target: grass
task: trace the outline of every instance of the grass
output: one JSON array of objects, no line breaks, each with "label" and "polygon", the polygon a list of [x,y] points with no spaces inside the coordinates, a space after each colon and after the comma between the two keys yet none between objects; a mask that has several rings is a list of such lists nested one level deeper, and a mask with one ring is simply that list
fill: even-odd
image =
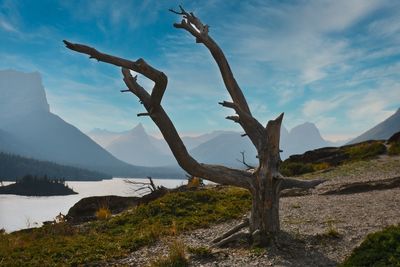
[{"label": "grass", "polygon": [[111,216],[112,215],[110,210],[108,210],[110,209],[106,207],[102,207],[98,209],[95,214],[96,218],[100,220],[105,220],[110,218]]},{"label": "grass", "polygon": [[328,172],[320,173],[308,173],[301,176],[301,178],[308,179],[313,179],[317,178],[326,179],[330,179],[339,177],[347,180],[351,181],[353,177],[358,177],[363,176],[367,173],[372,176],[376,174],[382,175],[382,173],[393,173],[393,175],[400,172],[400,157],[388,157],[383,160],[377,159],[373,159],[361,161],[356,161],[341,165],[336,167]]},{"label": "grass", "polygon": [[321,233],[321,237],[330,238],[339,238],[341,235],[337,229],[334,225],[333,223],[328,223],[328,226],[326,230],[322,235]]},{"label": "grass", "polygon": [[376,157],[376,156],[384,154],[386,152],[386,148],[384,144],[382,142],[378,141],[373,141],[369,142],[366,142],[358,144],[358,145],[347,148],[345,152],[349,155],[349,161],[355,161],[369,159]]},{"label": "grass", "polygon": [[240,217],[251,208],[251,195],[245,190],[232,187],[225,187],[185,192],[171,193],[146,205],[142,205],[121,215],[97,221],[74,227],[66,223],[62,223],[6,234],[0,234],[0,263],[5,266],[60,266],[83,265],[90,263],[100,265],[104,261],[125,256],[143,246],[151,244],[163,236],[170,236],[177,232],[183,232]]},{"label": "grass", "polygon": [[281,174],[285,176],[294,176],[312,172],[314,171],[313,165],[310,163],[295,162],[291,162],[286,160],[287,161],[282,162],[280,169]]},{"label": "grass", "polygon": [[371,234],[369,234],[359,247],[357,247],[347,259],[340,265],[341,267],[360,266],[400,266],[400,224],[396,226],[391,226],[381,231]]},{"label": "grass", "polygon": [[388,149],[388,154],[393,156],[396,155],[400,155],[400,142],[396,142],[392,143]]},{"label": "grass", "polygon": [[198,246],[200,247],[188,247],[188,251],[192,256],[196,258],[200,258],[204,259],[213,258],[214,256],[211,249],[207,247],[203,246]]},{"label": "grass", "polygon": [[169,252],[168,256],[164,257],[160,257],[151,263],[150,267],[184,267],[189,266],[188,258],[187,257],[185,251],[185,246],[183,242],[178,240],[174,240],[169,246]]},{"label": "grass", "polygon": [[251,254],[257,257],[263,256],[266,252],[267,251],[265,247],[253,247],[251,250]]},{"label": "grass", "polygon": [[[351,164],[355,162],[362,162],[373,159],[388,152],[389,155],[399,155],[395,153],[400,153],[400,145],[396,146],[396,144],[392,145],[387,152],[385,144],[381,141],[369,141],[361,143],[355,145],[342,147],[337,153],[342,155],[342,160],[335,165],[341,166]],[[305,163],[297,160],[289,158],[282,162],[280,168],[280,172],[285,176],[298,176],[319,171],[327,170],[337,166],[332,166],[327,162],[309,162]],[[389,150],[393,147],[391,153]]]}]

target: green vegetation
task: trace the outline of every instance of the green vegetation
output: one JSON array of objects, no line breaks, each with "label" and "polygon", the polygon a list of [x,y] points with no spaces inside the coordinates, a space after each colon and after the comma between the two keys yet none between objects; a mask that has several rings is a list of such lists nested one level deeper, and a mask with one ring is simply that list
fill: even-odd
[{"label": "green vegetation", "polygon": [[400,155],[400,142],[393,142],[390,146],[388,150],[388,154],[393,156],[396,155]]},{"label": "green vegetation", "polygon": [[398,155],[395,153],[400,153],[400,145],[393,144],[388,151],[382,141],[369,141],[349,146],[344,146],[332,151],[321,152],[322,149],[308,152],[302,155],[297,155],[283,161],[280,167],[280,172],[286,176],[297,176],[309,173],[331,169],[333,167],[349,164],[356,162],[361,162],[375,158],[388,152],[389,155]]},{"label": "green vegetation", "polygon": [[189,263],[185,253],[185,246],[182,241],[176,240],[174,240],[169,246],[169,252],[168,256],[164,257],[161,257],[157,259],[151,263],[151,267],[184,267],[189,266]]},{"label": "green vegetation", "polygon": [[192,257],[199,258],[210,258],[214,257],[214,256],[211,249],[207,247],[201,246],[197,247],[188,247],[188,251],[194,256]]},{"label": "green vegetation", "polygon": [[365,175],[367,173],[372,176],[376,175],[380,175],[382,172],[387,173],[392,173],[394,177],[394,175],[400,173],[400,157],[388,157],[384,159],[376,159],[360,161],[355,161],[344,164],[336,167],[327,172],[320,172],[308,173],[301,176],[301,178],[306,179],[313,179],[317,178],[326,179],[339,178],[347,181],[351,181],[354,178]]},{"label": "green vegetation", "polygon": [[307,173],[313,172],[314,170],[313,166],[311,163],[291,162],[288,160],[285,161],[281,163],[280,170],[281,174],[285,176],[295,176]]},{"label": "green vegetation", "polygon": [[329,238],[339,238],[341,235],[337,229],[334,225],[333,222],[327,222],[327,226],[328,226],[326,230],[323,234],[320,235],[320,237]]},{"label": "green vegetation", "polygon": [[18,178],[28,174],[31,174],[37,176],[42,176],[47,175],[50,177],[63,177],[67,180],[94,180],[109,179],[113,178],[109,175],[102,173],[73,167],[61,165],[52,162],[36,160],[15,155],[8,154],[0,152],[0,180],[7,181],[14,181]]},{"label": "green vegetation", "polygon": [[361,245],[354,250],[350,257],[345,260],[340,266],[342,267],[359,266],[400,266],[400,225],[395,226],[391,226],[381,231],[368,235]]},{"label": "green vegetation", "polygon": [[95,214],[96,218],[100,220],[104,220],[110,218],[112,214],[111,213],[110,209],[107,207],[100,207],[96,212]]},{"label": "green vegetation", "polygon": [[170,236],[177,232],[181,232],[207,226],[240,217],[251,208],[251,197],[248,191],[231,187],[225,187],[185,192],[170,193],[146,205],[139,206],[132,210],[105,220],[100,220],[75,227],[63,222],[38,228],[0,235],[0,261],[5,266],[59,266],[82,265],[89,263],[99,264],[107,260],[124,256],[141,247],[152,243],[164,236]]},{"label": "green vegetation", "polygon": [[5,186],[0,186],[0,194],[11,194],[31,196],[46,196],[63,195],[78,194],[66,185],[64,180],[60,179],[50,179],[46,176],[42,177],[38,177],[30,175],[26,175],[21,179],[17,179],[16,183]]},{"label": "green vegetation", "polygon": [[386,148],[384,144],[382,142],[378,141],[371,141],[369,142],[365,142],[358,144],[354,146],[346,147],[345,151],[349,156],[348,162],[349,161],[357,161],[361,160],[370,159],[383,154],[386,152]]},{"label": "green vegetation", "polygon": [[251,252],[254,256],[259,257],[265,254],[267,250],[266,249],[265,247],[253,247],[251,250]]}]

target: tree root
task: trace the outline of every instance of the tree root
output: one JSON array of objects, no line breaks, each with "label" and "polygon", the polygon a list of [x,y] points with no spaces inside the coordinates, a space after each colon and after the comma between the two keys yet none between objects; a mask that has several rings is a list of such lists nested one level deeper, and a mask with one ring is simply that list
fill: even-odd
[{"label": "tree root", "polygon": [[235,241],[239,241],[244,239],[245,240],[250,241],[251,236],[249,233],[243,232],[238,232],[228,236],[229,237],[223,239],[215,244],[213,244],[213,247],[222,247],[227,244]]},{"label": "tree root", "polygon": [[248,226],[249,226],[249,219],[245,218],[243,222],[232,228],[220,236],[212,240],[213,246],[218,247],[222,246],[226,244],[242,238],[244,237],[243,234],[245,234],[247,238],[249,237],[249,233],[244,233],[238,232],[242,229]]}]

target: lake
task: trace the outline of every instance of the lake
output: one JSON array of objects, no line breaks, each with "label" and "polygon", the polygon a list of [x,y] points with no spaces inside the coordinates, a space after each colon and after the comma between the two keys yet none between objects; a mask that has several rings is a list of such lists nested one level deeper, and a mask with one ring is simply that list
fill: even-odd
[{"label": "lake", "polygon": [[[125,178],[115,178],[108,180],[85,182],[69,181],[65,183],[79,194],[64,196],[36,197],[32,197],[13,195],[6,195],[0,194],[0,229],[3,228],[8,232],[33,227],[41,226],[43,221],[52,221],[59,213],[66,214],[71,207],[81,199],[90,196],[116,195],[121,196],[137,196],[132,185],[126,183],[124,180],[141,181],[148,182],[148,179],[134,178],[127,179]],[[168,188],[174,188],[187,182],[187,180],[171,179],[152,179],[156,185],[162,185]],[[10,184],[10,182],[4,182],[4,185]]]}]

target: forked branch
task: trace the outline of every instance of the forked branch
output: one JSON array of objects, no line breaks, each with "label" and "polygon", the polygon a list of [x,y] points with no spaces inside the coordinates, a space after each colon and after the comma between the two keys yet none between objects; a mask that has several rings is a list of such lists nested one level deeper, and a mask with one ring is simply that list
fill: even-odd
[{"label": "forked branch", "polygon": [[[181,139],[169,117],[164,110],[161,104],[162,98],[165,92],[168,81],[167,76],[162,72],[148,64],[145,60],[141,59],[133,61],[100,52],[94,48],[85,45],[73,43],[64,40],[65,45],[70,49],[80,53],[87,54],[91,58],[120,67],[121,67],[124,81],[130,92],[136,95],[144,106],[147,112],[138,114],[138,116],[149,116],[154,122],[160,130],[178,163],[185,171],[194,176],[203,178],[217,183],[237,186],[248,189],[251,189],[255,179],[254,174],[245,171],[228,168],[223,166],[207,164],[201,164],[191,157]],[[234,77],[227,60],[221,49],[209,35],[208,30],[208,26],[203,24],[192,12],[188,13],[181,6],[179,11],[170,10],[184,18],[181,23],[174,24],[175,27],[184,29],[189,32],[208,48],[218,65],[227,90],[232,98],[233,102],[222,102],[221,104],[226,107],[233,108],[238,116],[229,117],[239,123],[258,150],[259,158],[261,160],[260,154],[267,151],[268,144],[272,142],[272,139],[267,136],[267,130],[252,116],[246,100]],[[155,83],[150,95],[137,81],[137,77],[131,76],[131,70],[143,75]],[[273,147],[274,154],[277,148]],[[128,90],[121,90],[125,92]]]},{"label": "forked branch", "polygon": [[203,43],[207,47],[217,63],[219,68],[225,85],[234,102],[245,112],[251,115],[251,113],[246,100],[240,88],[235,79],[228,62],[223,52],[217,44],[209,35],[209,26],[204,24],[191,12],[187,12],[179,5],[180,11],[175,11],[171,9],[169,10],[176,14],[181,15],[183,19],[180,23],[175,23],[173,27],[184,29],[194,36],[197,42]]}]

